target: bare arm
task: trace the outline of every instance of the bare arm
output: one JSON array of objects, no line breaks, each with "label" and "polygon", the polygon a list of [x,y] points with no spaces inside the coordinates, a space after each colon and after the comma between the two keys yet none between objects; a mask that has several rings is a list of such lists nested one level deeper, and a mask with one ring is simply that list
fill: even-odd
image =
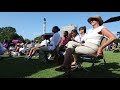
[{"label": "bare arm", "polygon": [[97,55],[101,54],[103,49],[104,48],[113,42],[116,38],[114,34],[107,29],[105,28],[103,28],[101,32],[104,36],[108,37],[108,39],[103,45],[98,48],[98,50]]},{"label": "bare arm", "polygon": [[61,38],[59,45],[60,48],[62,41],[62,40]]}]

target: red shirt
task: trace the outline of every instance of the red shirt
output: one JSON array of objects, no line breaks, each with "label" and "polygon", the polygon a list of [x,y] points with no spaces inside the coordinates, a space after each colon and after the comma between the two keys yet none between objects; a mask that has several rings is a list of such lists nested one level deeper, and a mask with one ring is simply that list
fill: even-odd
[{"label": "red shirt", "polygon": [[63,37],[61,40],[60,44],[65,46],[68,42],[68,38]]}]

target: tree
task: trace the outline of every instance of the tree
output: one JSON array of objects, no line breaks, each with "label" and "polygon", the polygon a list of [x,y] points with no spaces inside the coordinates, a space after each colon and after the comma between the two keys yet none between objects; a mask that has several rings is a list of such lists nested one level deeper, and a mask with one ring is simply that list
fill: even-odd
[{"label": "tree", "polygon": [[30,42],[30,40],[28,39],[24,39],[25,42]]},{"label": "tree", "polygon": [[113,42],[116,43],[120,43],[120,38],[118,38]]},{"label": "tree", "polygon": [[4,27],[0,28],[0,41],[3,42],[5,38],[6,39],[9,41],[10,41],[14,39],[20,40],[24,41],[24,38],[16,33],[16,29],[12,27]]},{"label": "tree", "polygon": [[35,37],[34,40],[38,40],[38,42],[41,42],[42,40],[42,36],[37,36],[39,37]]}]

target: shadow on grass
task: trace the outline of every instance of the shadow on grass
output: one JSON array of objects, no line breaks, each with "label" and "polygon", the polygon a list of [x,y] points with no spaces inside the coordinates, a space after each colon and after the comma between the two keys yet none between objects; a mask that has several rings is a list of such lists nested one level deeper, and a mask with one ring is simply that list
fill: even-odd
[{"label": "shadow on grass", "polygon": [[2,59],[0,62],[0,78],[24,78],[29,76],[42,70],[46,70],[45,69],[54,67],[57,65],[54,63],[46,63],[42,62],[38,59],[32,59],[28,61],[25,61],[24,57],[15,57],[9,58],[11,57],[5,57],[3,61]]},{"label": "shadow on grass", "polygon": [[[66,76],[65,74],[55,77],[53,78],[120,78],[120,67],[119,63],[114,62],[112,63],[106,63],[105,65],[103,64],[102,63],[95,66],[95,69],[93,69],[88,73],[86,73],[88,72],[83,69],[78,69],[72,72],[71,73],[71,74]],[[91,68],[89,67],[85,68],[87,69]]]}]

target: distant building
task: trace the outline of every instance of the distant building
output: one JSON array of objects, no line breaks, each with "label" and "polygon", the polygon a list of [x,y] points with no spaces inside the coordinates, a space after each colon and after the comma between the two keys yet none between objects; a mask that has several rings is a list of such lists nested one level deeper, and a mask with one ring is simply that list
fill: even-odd
[{"label": "distant building", "polygon": [[63,33],[64,31],[68,31],[70,34],[72,30],[75,29],[77,30],[77,25],[69,24],[69,25],[61,28],[62,34],[63,37]]}]

